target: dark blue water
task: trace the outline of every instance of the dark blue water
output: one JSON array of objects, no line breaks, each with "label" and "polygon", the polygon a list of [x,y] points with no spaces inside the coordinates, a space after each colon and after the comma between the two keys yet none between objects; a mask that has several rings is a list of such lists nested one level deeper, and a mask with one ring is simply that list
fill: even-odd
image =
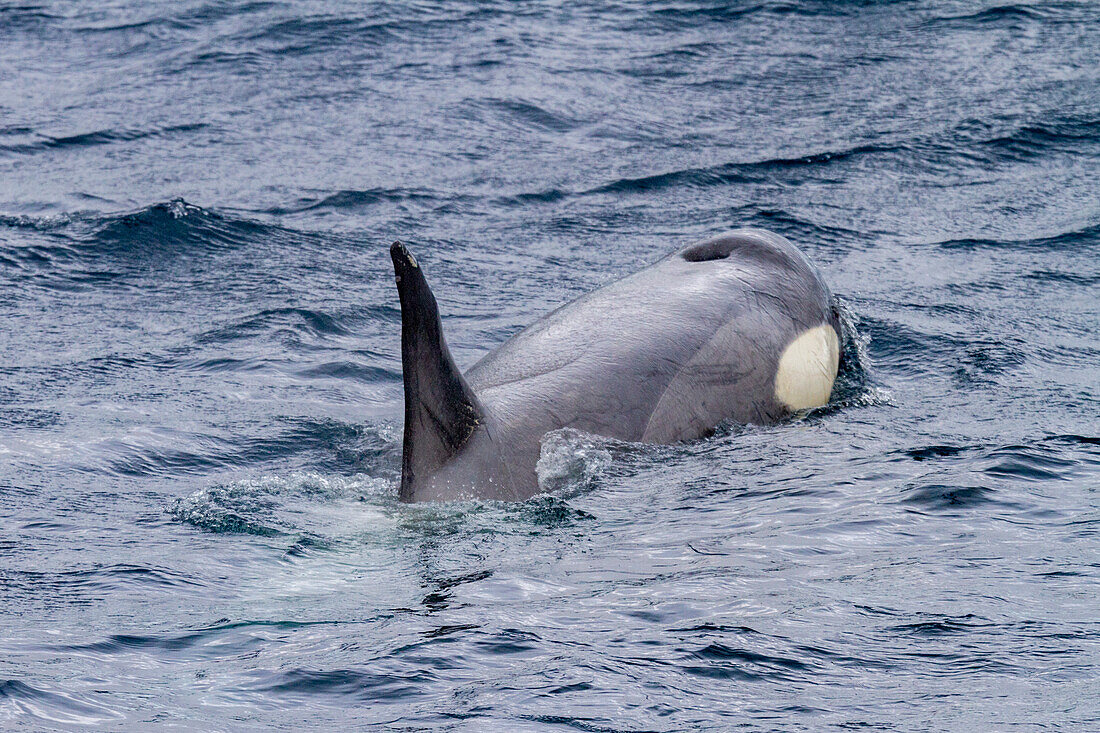
[{"label": "dark blue water", "polygon": [[[329,729],[587,731],[1100,730],[1100,7],[1088,2],[770,2],[446,3],[442,4],[177,2],[0,2],[0,729],[269,730]],[[540,478],[551,493],[520,504],[399,505],[401,408],[398,305],[386,248],[392,239],[408,241],[434,282],[455,356],[464,367],[551,308],[690,242],[741,224],[769,228],[790,238],[817,263],[843,304],[854,337],[839,392],[831,407],[778,427],[728,427],[701,443],[670,447],[617,444],[569,432],[546,437]]]}]

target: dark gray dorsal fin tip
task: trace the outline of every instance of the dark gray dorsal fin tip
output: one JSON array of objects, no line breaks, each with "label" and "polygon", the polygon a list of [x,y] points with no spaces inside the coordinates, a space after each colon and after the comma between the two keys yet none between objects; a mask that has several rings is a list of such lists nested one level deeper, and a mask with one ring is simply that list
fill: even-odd
[{"label": "dark gray dorsal fin tip", "polygon": [[483,420],[483,409],[455,363],[444,338],[437,302],[416,260],[400,242],[395,242],[391,249],[402,314],[402,359],[405,405],[402,469],[402,477],[399,498],[404,501],[412,501],[415,479],[425,479],[459,452]]}]

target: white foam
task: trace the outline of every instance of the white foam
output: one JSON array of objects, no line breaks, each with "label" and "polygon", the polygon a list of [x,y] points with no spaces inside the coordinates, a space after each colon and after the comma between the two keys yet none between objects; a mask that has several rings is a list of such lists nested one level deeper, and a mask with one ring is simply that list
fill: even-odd
[{"label": "white foam", "polygon": [[569,429],[551,431],[542,439],[539,459],[535,467],[540,490],[562,496],[569,496],[588,489],[611,463],[611,453],[605,445],[601,445],[594,437]]}]

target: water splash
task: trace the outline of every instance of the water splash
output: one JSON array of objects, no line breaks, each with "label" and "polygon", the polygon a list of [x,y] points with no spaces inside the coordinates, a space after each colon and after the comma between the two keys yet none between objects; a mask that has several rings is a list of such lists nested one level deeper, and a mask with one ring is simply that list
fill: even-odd
[{"label": "water splash", "polygon": [[539,487],[544,492],[564,497],[575,496],[593,488],[612,462],[612,456],[607,439],[603,439],[571,429],[565,428],[548,433],[542,440],[540,454],[536,467]]},{"label": "water splash", "polygon": [[393,484],[385,479],[363,476],[347,478],[310,473],[300,473],[287,476],[266,476],[201,489],[174,502],[167,512],[177,520],[214,533],[238,533],[268,536],[298,534],[315,535],[333,522],[324,518],[324,507],[340,500],[377,501],[393,495]]}]

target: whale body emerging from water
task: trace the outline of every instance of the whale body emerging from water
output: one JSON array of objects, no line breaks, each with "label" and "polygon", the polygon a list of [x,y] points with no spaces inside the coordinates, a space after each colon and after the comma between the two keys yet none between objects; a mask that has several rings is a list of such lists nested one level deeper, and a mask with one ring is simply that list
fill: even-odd
[{"label": "whale body emerging from water", "polygon": [[405,407],[400,500],[409,502],[471,498],[522,500],[539,492],[536,467],[544,434],[562,427],[628,441],[671,443],[704,437],[723,421],[769,425],[795,412],[827,404],[841,358],[840,323],[829,291],[814,266],[784,237],[759,229],[740,229],[682,248],[649,266],[559,307],[501,345],[462,374],[448,351],[435,298],[417,261],[399,241],[390,247],[402,311],[402,355]]}]

